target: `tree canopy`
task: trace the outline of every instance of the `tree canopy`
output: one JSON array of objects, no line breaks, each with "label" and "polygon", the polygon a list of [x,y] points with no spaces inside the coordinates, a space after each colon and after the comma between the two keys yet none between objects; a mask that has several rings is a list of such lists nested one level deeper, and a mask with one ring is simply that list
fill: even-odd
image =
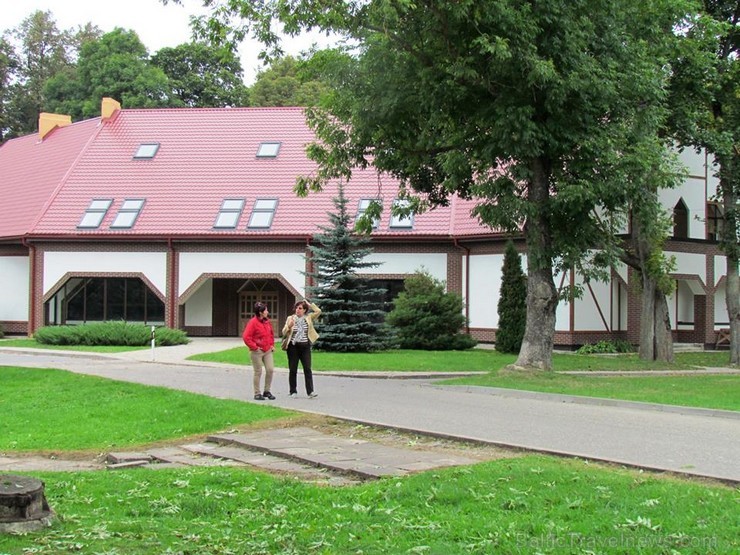
[{"label": "tree canopy", "polygon": [[192,42],[172,47],[162,48],[151,57],[151,64],[161,69],[169,79],[170,97],[179,101],[180,105],[190,107],[248,106],[249,93],[243,82],[243,69],[239,60],[231,49],[214,47],[203,43]]},{"label": "tree canopy", "polygon": [[328,178],[351,177],[352,168],[372,165],[399,178],[405,191],[415,193],[411,208],[416,211],[447,202],[452,193],[479,199],[474,215],[499,230],[523,230],[527,240],[528,281],[527,326],[517,366],[550,369],[558,293],[552,276],[558,267],[581,267],[596,236],[603,235],[603,215],[626,203],[622,185],[627,172],[620,154],[631,142],[641,109],[665,102],[666,70],[663,41],[669,40],[689,7],[680,2],[664,0],[579,0],[532,3],[510,0],[458,3],[429,0],[413,3],[378,0],[363,3],[278,0],[259,4],[238,0],[213,13],[207,24],[212,36],[252,32],[270,46],[275,44],[274,22],[279,20],[288,34],[312,26],[353,39],[355,48],[324,66],[332,95],[309,115],[320,140],[308,152],[322,167],[298,185],[304,190],[319,189]]}]

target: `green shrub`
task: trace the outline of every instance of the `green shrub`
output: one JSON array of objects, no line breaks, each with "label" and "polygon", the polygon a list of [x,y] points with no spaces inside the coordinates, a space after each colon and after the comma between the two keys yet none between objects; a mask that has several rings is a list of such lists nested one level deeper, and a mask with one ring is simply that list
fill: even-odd
[{"label": "green shrub", "polygon": [[606,354],[627,353],[635,351],[633,347],[628,341],[622,340],[617,340],[613,341],[609,340],[603,340],[593,344],[588,344],[584,345],[577,350],[575,354]]},{"label": "green shrub", "polygon": [[474,339],[460,331],[465,324],[465,317],[462,313],[463,305],[462,297],[458,294],[445,292],[445,284],[432,276],[426,271],[418,271],[404,280],[404,291],[394,300],[394,309],[386,316],[386,322],[394,328],[402,349],[439,350],[463,350],[473,348],[477,343]]},{"label": "green shrub", "polygon": [[[49,326],[38,329],[34,336],[37,342],[51,345],[122,346],[145,346],[151,343],[151,326],[127,323],[122,321],[105,322],[91,323],[75,326]],[[157,327],[155,331],[155,341],[157,346],[165,346],[186,344],[190,341],[184,331],[163,327]]]},{"label": "green shrub", "polygon": [[521,264],[521,258],[512,241],[507,241],[502,270],[502,281],[497,309],[499,317],[495,345],[498,352],[519,354],[523,340],[526,323],[526,313],[527,279],[523,272]]}]

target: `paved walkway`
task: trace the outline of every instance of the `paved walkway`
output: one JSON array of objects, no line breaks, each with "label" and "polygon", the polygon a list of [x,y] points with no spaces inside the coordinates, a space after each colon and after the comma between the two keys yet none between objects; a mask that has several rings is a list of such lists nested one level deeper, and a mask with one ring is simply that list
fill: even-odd
[{"label": "paved walkway", "polygon": [[[630,466],[713,478],[737,484],[740,480],[740,413],[723,411],[474,387],[437,385],[429,375],[411,379],[386,379],[394,376],[362,377],[315,374],[318,399],[288,398],[286,371],[279,368],[273,389],[278,398],[273,404],[286,408],[441,437],[456,438],[527,450],[613,462]],[[7,365],[60,368],[87,374],[202,393],[218,397],[251,401],[251,371],[249,367],[186,361],[182,358],[198,352],[216,351],[240,345],[238,338],[195,340],[189,346],[161,348],[153,352],[141,351],[110,355],[85,355],[36,351],[32,353],[0,348],[0,364]],[[315,361],[320,366],[320,352]]]}]

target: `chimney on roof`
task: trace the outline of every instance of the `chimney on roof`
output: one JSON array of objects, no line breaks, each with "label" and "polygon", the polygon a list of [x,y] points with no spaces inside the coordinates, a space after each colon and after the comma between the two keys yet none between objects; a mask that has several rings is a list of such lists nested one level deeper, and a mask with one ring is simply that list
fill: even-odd
[{"label": "chimney on roof", "polygon": [[117,101],[113,99],[105,96],[102,100],[101,109],[101,116],[103,121],[110,119],[121,109],[121,104]]},{"label": "chimney on roof", "polygon": [[51,131],[57,127],[63,127],[71,124],[71,116],[65,115],[42,112],[39,116],[39,137],[42,141]]}]

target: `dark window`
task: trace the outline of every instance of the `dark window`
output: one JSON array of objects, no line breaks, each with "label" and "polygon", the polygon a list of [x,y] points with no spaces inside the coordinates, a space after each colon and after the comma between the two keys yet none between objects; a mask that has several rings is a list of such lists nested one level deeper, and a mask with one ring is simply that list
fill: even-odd
[{"label": "dark window", "polygon": [[[131,322],[160,325],[164,324],[164,304],[155,293],[151,291],[140,278],[71,278],[47,303],[47,324],[79,324],[92,321],[123,320]],[[61,310],[56,309],[61,306]]]},{"label": "dark window", "polygon": [[723,231],[724,221],[724,216],[722,208],[718,203],[708,203],[706,211],[706,235],[708,240],[717,241],[721,240],[721,235]]},{"label": "dark window", "polygon": [[689,218],[688,210],[686,205],[682,199],[680,199],[674,208],[673,215],[673,238],[688,238]]}]

